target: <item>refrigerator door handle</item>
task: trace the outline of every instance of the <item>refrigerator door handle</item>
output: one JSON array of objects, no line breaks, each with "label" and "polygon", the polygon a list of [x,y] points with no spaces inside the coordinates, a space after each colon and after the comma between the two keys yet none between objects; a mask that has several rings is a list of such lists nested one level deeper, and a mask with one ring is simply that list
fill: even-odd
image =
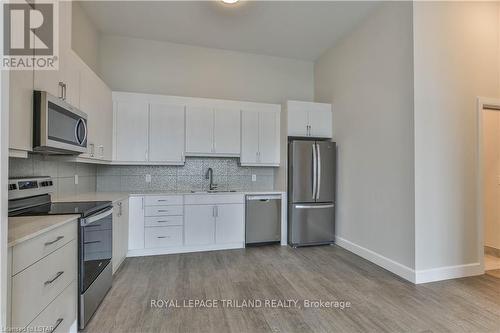
[{"label": "refrigerator door handle", "polygon": [[320,148],[319,144],[316,144],[317,154],[317,187],[316,199],[319,200],[320,198],[321,180],[321,157]]},{"label": "refrigerator door handle", "polygon": [[332,204],[329,204],[325,205],[296,205],[295,208],[300,209],[321,209],[332,208],[335,206]]},{"label": "refrigerator door handle", "polygon": [[313,198],[311,199],[316,199],[317,187],[317,156],[316,145],[314,142],[312,145],[312,150],[313,156],[312,160],[313,164],[312,177],[313,177],[312,186],[312,194]]}]

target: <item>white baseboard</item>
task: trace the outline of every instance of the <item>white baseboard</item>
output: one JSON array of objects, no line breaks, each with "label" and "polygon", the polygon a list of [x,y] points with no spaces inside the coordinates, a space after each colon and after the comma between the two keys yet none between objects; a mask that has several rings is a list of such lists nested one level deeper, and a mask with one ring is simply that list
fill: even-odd
[{"label": "white baseboard", "polygon": [[484,274],[484,267],[482,267],[480,263],[474,263],[461,265],[440,267],[432,269],[422,270],[415,270],[379,254],[340,237],[336,237],[336,244],[341,247],[362,257],[413,283],[418,284],[433,282],[451,279],[480,275]]},{"label": "white baseboard", "polygon": [[425,283],[444,280],[451,279],[480,275],[484,274],[484,268],[478,263],[471,263],[462,265],[450,266],[435,268],[434,269],[420,270],[416,271],[416,276],[415,280],[417,284]]},{"label": "white baseboard", "polygon": [[238,249],[245,248],[245,243],[231,243],[220,245],[222,244],[199,246],[183,246],[171,248],[140,249],[128,250],[127,257],[134,257],[147,256],[160,255],[173,254],[188,253],[197,252],[212,251],[221,250]]},{"label": "white baseboard", "polygon": [[370,261],[399,276],[411,282],[415,283],[415,270],[386,257],[383,256],[373,251],[356,244],[340,237],[336,236],[336,245],[356,254],[365,259]]}]

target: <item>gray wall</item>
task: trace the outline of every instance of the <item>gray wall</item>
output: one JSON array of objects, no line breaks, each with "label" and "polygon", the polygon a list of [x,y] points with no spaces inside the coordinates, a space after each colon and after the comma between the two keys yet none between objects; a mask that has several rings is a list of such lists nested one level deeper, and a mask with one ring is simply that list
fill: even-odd
[{"label": "gray wall", "polygon": [[[92,192],[96,190],[96,166],[91,164],[64,162],[58,160],[50,157],[46,157],[39,155],[30,155],[29,159],[9,158],[9,177],[51,176],[54,180],[56,191],[53,195],[55,198],[84,193]],[[75,174],[79,177],[78,185],[75,185]]]},{"label": "gray wall", "polygon": [[98,31],[83,9],[77,1],[72,2],[72,48],[91,69],[99,75],[98,66],[98,48],[100,35]]},{"label": "gray wall", "polygon": [[99,53],[99,64],[100,72],[104,80],[112,90],[117,91],[226,99],[258,102],[281,103],[287,99],[313,100],[313,62],[208,48],[171,43],[104,35],[100,38]]},{"label": "gray wall", "polygon": [[499,94],[498,47],[499,38],[498,13],[498,2],[414,2],[414,29],[415,111],[415,197],[416,219],[416,265],[418,270],[475,263],[479,267],[479,257],[483,250],[479,243],[482,236],[477,220],[478,207],[476,202],[477,196],[477,119],[476,96],[495,97]]},{"label": "gray wall", "polygon": [[[273,190],[274,178],[274,168],[264,167],[254,168],[238,166],[238,158],[227,159],[221,158],[186,158],[185,166],[98,166],[97,173],[97,190],[105,192],[122,191],[179,191],[183,192],[193,190],[208,190],[209,181],[205,179],[206,170],[210,167],[214,170],[214,182],[218,184],[218,189],[225,190]],[[151,175],[151,183],[146,182],[146,174]],[[256,176],[256,181],[252,183],[252,174]]]},{"label": "gray wall", "polygon": [[320,58],[315,64],[315,92],[317,101],[332,103],[334,112],[333,123],[334,138],[338,145],[338,165],[337,236],[408,267],[415,268],[413,144],[413,86],[412,3],[394,3],[382,4],[370,14],[364,22]]}]

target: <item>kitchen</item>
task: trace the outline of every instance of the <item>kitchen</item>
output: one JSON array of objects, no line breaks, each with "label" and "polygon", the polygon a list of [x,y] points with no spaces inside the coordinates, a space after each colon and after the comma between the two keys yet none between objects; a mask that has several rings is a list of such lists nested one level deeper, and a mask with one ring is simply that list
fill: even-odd
[{"label": "kitchen", "polygon": [[[198,331],[208,317],[211,331],[295,330],[305,324],[313,331],[336,327],[322,305],[317,306],[318,325],[310,322],[298,306],[315,309],[314,304],[331,304],[336,317],[350,312],[345,302],[358,306],[367,300],[357,290],[373,283],[360,277],[364,266],[380,285],[398,275],[397,286],[407,292],[405,283],[419,283],[440,280],[415,269],[415,253],[407,248],[415,239],[411,205],[409,152],[412,130],[407,128],[413,113],[407,100],[413,51],[409,44],[413,39],[407,21],[415,9],[407,4],[325,2],[312,4],[238,2],[230,4],[219,1],[181,3],[155,2],[57,2],[59,68],[55,70],[18,70],[9,72],[9,203],[6,324],[10,327],[49,327],[53,331],[155,331],[164,324],[161,318],[167,312],[175,331]],[[352,66],[341,48],[377,23],[400,49],[386,69],[386,82],[398,90],[383,116],[400,121],[399,126],[387,126],[365,113],[372,123],[352,138],[350,128],[361,129],[360,114],[346,111],[357,98],[324,74],[334,67],[346,88],[364,87],[349,81],[364,76],[346,75],[336,67],[338,58]],[[322,297],[322,275],[338,283],[349,279],[350,273],[360,278],[342,292],[327,282],[328,292]],[[198,23],[192,31],[178,29],[192,15]],[[296,35],[313,36],[305,48],[294,42]],[[158,306],[158,300],[186,303],[198,306]],[[384,186],[367,186],[390,178],[392,189],[382,193]],[[256,304],[264,304],[257,318],[248,319]],[[400,327],[428,327],[424,321],[408,326],[392,318]],[[281,14],[289,31],[274,26]],[[220,307],[210,313],[207,303],[220,300]],[[388,158],[387,164],[377,164],[377,151]],[[398,236],[384,243],[383,229]],[[278,35],[263,38],[261,26]],[[347,330],[353,325],[350,318],[337,327]],[[385,15],[399,17],[389,28]],[[356,328],[371,331],[376,326],[366,323]],[[124,315],[127,308],[143,315]],[[379,172],[368,177],[365,167]],[[335,86],[335,95],[329,96],[329,85]],[[382,224],[378,227],[368,223],[372,218]],[[253,17],[250,33],[246,17]],[[236,314],[232,308],[244,308],[244,313]],[[356,45],[372,46],[364,39]],[[368,184],[355,189],[363,178]],[[298,17],[305,19],[294,29]],[[249,322],[240,327],[237,319]],[[477,9],[481,15],[491,9]],[[137,25],[123,25],[135,19]],[[201,27],[210,27],[199,36]],[[195,307],[199,312],[183,312]],[[398,135],[397,143],[388,138]],[[264,270],[266,264],[276,272]],[[379,199],[379,208],[371,207]],[[278,286],[283,276],[287,282]],[[221,319],[228,312],[232,318]]]}]

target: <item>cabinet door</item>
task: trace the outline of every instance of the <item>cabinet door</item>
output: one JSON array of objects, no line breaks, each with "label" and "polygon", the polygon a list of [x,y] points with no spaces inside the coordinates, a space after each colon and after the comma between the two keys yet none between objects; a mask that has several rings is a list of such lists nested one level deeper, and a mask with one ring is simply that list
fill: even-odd
[{"label": "cabinet door", "polygon": [[332,138],[332,128],[333,127],[331,106],[328,104],[316,104],[316,106],[310,109],[309,115],[310,135],[314,137]]},{"label": "cabinet door", "polygon": [[115,105],[116,109],[116,159],[119,161],[127,161],[131,162],[138,161],[148,161],[148,103],[136,101],[117,101]]},{"label": "cabinet door", "polygon": [[128,250],[144,249],[144,197],[130,197],[129,200],[128,215],[129,219],[128,244]]},{"label": "cabinet door", "polygon": [[23,70],[14,70],[10,71],[9,82],[10,80],[9,98],[9,148],[30,151],[32,150],[32,138],[33,130],[32,126],[33,120],[33,71]]},{"label": "cabinet door", "polygon": [[116,271],[121,261],[121,252],[122,242],[121,238],[122,230],[121,216],[120,212],[121,208],[120,207],[121,203],[119,202],[113,206],[112,229],[112,267],[113,275]]},{"label": "cabinet door", "polygon": [[214,112],[212,108],[198,107],[188,107],[186,109],[186,153],[195,154],[200,154],[213,153],[214,133]]},{"label": "cabinet door", "polygon": [[120,256],[122,261],[126,258],[128,249],[129,233],[129,201],[130,200],[126,199],[122,201],[121,214],[120,221],[121,225],[120,232],[121,230],[120,239],[121,239],[120,244],[120,250],[119,248]]},{"label": "cabinet door", "polygon": [[155,162],[163,162],[184,163],[185,131],[184,120],[185,114],[183,105],[150,104],[150,137],[149,160]]},{"label": "cabinet door", "polygon": [[241,139],[241,155],[240,160],[241,164],[253,164],[257,163],[258,159],[259,145],[259,113],[254,111],[241,111],[241,132],[242,130]]},{"label": "cabinet door", "polygon": [[185,207],[185,245],[210,245],[215,243],[215,206],[209,205],[189,205]]},{"label": "cabinet door", "polygon": [[89,158],[99,158],[99,153],[98,149],[100,138],[102,131],[109,131],[109,127],[107,128],[104,127],[101,112],[99,97],[99,87],[96,75],[88,68],[83,63],[80,78],[80,109],[87,114],[88,136],[87,140],[88,144],[88,151],[82,156]]},{"label": "cabinet door", "polygon": [[101,119],[101,126],[102,130],[99,137],[100,139],[99,143],[101,147],[99,151],[101,159],[111,161],[113,152],[113,130],[109,130],[113,128],[113,111],[112,92],[110,88],[98,77],[98,83],[99,91],[98,95],[99,105],[99,112]]},{"label": "cabinet door", "polygon": [[215,112],[214,144],[215,153],[219,154],[236,155],[240,155],[240,111],[231,109],[216,109]]},{"label": "cabinet door", "polygon": [[215,239],[217,244],[232,243],[244,243],[244,204],[225,204],[216,206],[216,228]]},{"label": "cabinet door", "polygon": [[69,50],[64,51],[60,50],[61,54],[59,66],[60,76],[61,81],[65,83],[65,101],[76,108],[80,108],[80,71],[81,73],[80,61],[77,56],[73,51]]},{"label": "cabinet door", "polygon": [[287,118],[288,116],[288,136],[307,136],[308,117],[308,113],[307,109],[301,105],[296,105],[289,103],[287,111],[288,111]]},{"label": "cabinet door", "polygon": [[280,147],[279,124],[279,113],[275,112],[260,112],[259,115],[260,128],[259,133],[259,164],[279,164],[280,160]]}]

